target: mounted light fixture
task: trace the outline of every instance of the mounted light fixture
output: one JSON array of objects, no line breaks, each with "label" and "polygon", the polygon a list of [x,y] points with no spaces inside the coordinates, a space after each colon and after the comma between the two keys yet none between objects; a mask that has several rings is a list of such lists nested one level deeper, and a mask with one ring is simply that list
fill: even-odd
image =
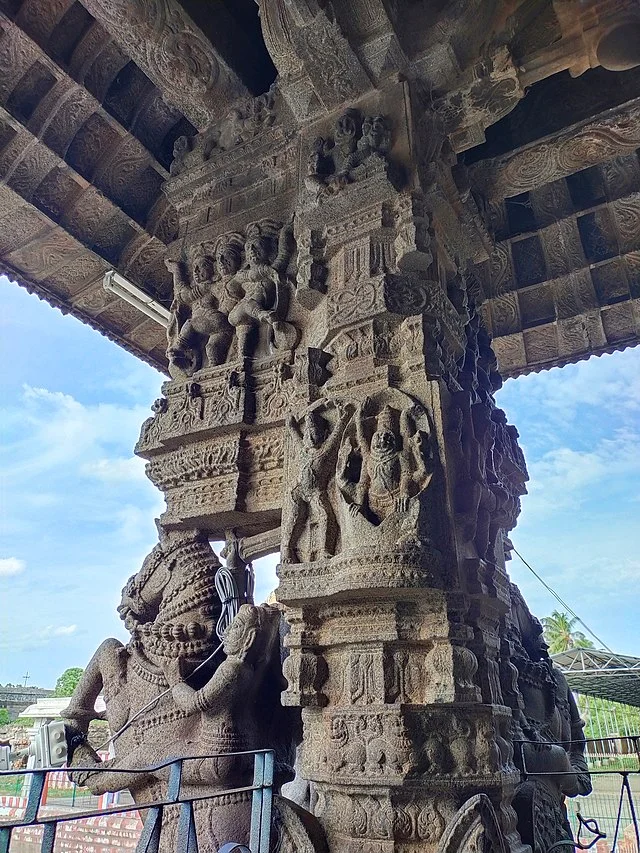
[{"label": "mounted light fixture", "polygon": [[110,270],[105,273],[103,280],[103,288],[107,291],[112,292],[131,305],[165,328],[168,326],[170,311],[150,297],[115,270]]}]

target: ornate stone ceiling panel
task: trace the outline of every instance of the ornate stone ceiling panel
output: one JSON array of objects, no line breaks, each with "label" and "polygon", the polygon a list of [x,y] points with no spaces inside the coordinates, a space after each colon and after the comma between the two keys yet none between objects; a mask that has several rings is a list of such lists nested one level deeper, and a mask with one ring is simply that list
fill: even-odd
[{"label": "ornate stone ceiling panel", "polygon": [[496,245],[485,271],[489,298],[482,308],[504,376],[516,375],[565,363],[638,343],[640,332],[640,98],[601,117],[496,158],[475,164],[471,169],[475,192],[484,193]]}]

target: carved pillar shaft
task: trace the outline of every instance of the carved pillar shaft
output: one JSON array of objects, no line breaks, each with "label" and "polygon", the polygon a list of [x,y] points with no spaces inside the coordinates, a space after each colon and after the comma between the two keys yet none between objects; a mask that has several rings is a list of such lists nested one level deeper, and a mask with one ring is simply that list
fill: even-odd
[{"label": "carved pillar shaft", "polygon": [[168,508],[161,521],[168,528],[200,527],[216,537],[233,527],[240,538],[263,536],[281,524],[280,601],[287,621],[284,704],[301,715],[303,732],[299,773],[311,784],[313,807],[333,851],[435,850],[462,814],[519,847],[511,801],[518,776],[511,757],[511,711],[501,693],[502,662],[499,629],[509,605],[502,532],[514,526],[526,473],[514,432],[494,404],[495,361],[479,317],[483,283],[469,274],[470,266],[485,257],[490,240],[471,196],[460,191],[443,136],[437,136],[415,91],[396,83],[295,133],[279,92],[240,105],[223,121],[184,146],[166,189],[180,216],[181,238],[171,249],[174,292],[168,354],[173,378],[143,431],[138,449],[149,460],[148,475],[164,490]]}]

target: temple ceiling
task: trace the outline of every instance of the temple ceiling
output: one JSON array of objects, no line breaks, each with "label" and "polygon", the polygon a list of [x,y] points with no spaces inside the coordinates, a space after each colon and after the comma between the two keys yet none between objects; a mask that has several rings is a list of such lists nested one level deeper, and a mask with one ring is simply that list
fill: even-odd
[{"label": "temple ceiling", "polygon": [[[161,188],[169,175],[174,143],[225,116],[235,101],[266,91],[275,79],[295,121],[302,126],[393,76],[404,75],[423,89],[460,162],[466,163],[469,189],[480,209],[495,248],[477,267],[488,299],[482,308],[504,375],[517,375],[639,342],[640,329],[640,70],[604,70],[628,61],[612,59],[598,41],[598,10],[588,18],[569,14],[567,0],[481,3],[426,3],[334,0],[329,18],[313,2],[260,0],[260,21],[254,0],[205,4],[190,0],[149,3],[144,0],[0,0],[0,271],[161,369],[166,369],[164,329],[102,287],[104,273],[113,268],[167,308],[171,300],[171,278],[164,265],[165,247],[176,239],[177,217]],[[315,65],[330,42],[346,70],[344,79],[324,80]],[[314,29],[321,14],[325,23],[322,33]]]}]

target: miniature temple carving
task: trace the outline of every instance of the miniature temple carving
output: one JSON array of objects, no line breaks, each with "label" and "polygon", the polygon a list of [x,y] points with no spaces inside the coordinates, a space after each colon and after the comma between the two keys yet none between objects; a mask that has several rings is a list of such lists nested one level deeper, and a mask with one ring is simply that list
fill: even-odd
[{"label": "miniature temple carving", "polygon": [[[454,150],[522,94],[511,57],[482,71],[470,61],[457,91],[447,95],[448,123],[416,82],[382,69],[403,67],[399,42],[352,47],[341,27],[347,3],[263,2],[259,3],[266,37],[283,75],[267,94],[237,103],[222,121],[214,117],[195,137],[176,141],[174,162],[163,192],[176,210],[179,228],[165,255],[174,280],[167,349],[170,376],[141,431],[136,451],[147,461],[146,474],[165,496],[159,544],[124,593],[121,612],[132,637],[127,647],[112,640],[99,649],[65,714],[76,738],[75,765],[97,760],[82,740],[97,691],[104,688],[112,729],[132,723],[117,740],[108,783],[131,788],[142,803],[164,789],[164,775],[128,779],[125,763],[163,758],[169,747],[203,756],[199,768],[185,771],[185,783],[206,793],[247,783],[246,759],[206,759],[212,753],[274,747],[279,785],[295,773],[300,809],[277,796],[283,826],[301,814],[312,831],[289,832],[284,850],[381,853],[541,852],[567,835],[562,798],[589,789],[578,717],[565,685],[541,647],[534,621],[507,577],[508,535],[516,524],[528,476],[517,433],[493,398],[501,382],[487,324],[486,300],[495,238]],[[251,554],[279,549],[277,608],[251,602]],[[247,837],[247,800],[237,799],[230,815],[210,804],[198,819],[203,832],[240,843]],[[530,785],[521,781],[527,765],[564,776]],[[468,121],[465,104],[483,99],[482,116]],[[225,540],[224,568],[208,543]],[[105,785],[86,771],[73,771],[94,788]],[[569,752],[551,742],[576,741]]]}]

